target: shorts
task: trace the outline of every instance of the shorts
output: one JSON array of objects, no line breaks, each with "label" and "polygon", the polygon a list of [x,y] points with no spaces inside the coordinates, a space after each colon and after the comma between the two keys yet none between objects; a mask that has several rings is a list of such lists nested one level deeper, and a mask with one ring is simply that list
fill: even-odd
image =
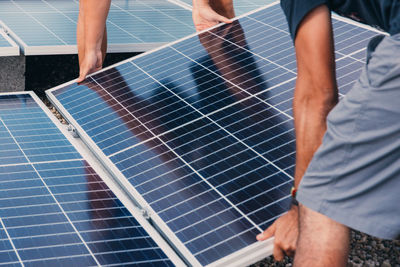
[{"label": "shorts", "polygon": [[325,215],[334,220],[349,227],[380,238],[395,239],[400,237],[400,33],[392,36],[379,36],[372,39],[368,45],[367,54],[367,62],[359,79],[350,91],[327,116],[327,131],[319,148],[314,155],[300,184],[297,195],[298,201],[313,210]]}]

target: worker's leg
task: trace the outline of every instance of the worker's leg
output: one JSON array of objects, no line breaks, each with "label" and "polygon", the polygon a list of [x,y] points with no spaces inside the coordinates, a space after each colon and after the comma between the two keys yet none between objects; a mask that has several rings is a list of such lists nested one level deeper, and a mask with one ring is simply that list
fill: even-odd
[{"label": "worker's leg", "polygon": [[303,205],[300,205],[299,237],[295,256],[294,267],[305,266],[309,267],[316,266],[328,266],[333,267],[338,266],[346,266],[348,257],[349,243],[349,231],[348,227],[336,222],[321,214],[310,209]]}]

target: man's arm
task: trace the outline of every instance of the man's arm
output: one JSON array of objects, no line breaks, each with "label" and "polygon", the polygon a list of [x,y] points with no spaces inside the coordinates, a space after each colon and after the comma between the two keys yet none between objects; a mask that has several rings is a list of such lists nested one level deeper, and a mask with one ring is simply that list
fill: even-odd
[{"label": "man's arm", "polygon": [[331,22],[331,15],[329,9],[325,6],[319,6],[307,15],[300,25],[295,42],[298,74],[293,105],[296,136],[296,156],[295,187],[297,188],[303,176],[314,153],[320,145],[324,134],[326,130],[326,118],[331,109],[335,106],[338,101],[338,93],[336,81],[333,38]]},{"label": "man's arm", "polygon": [[112,0],[80,0],[79,7],[79,14],[77,30],[78,53],[79,57],[80,75],[77,82],[83,81],[87,75],[102,68],[102,64],[106,53],[107,44],[106,21],[111,1]]},{"label": "man's arm", "polygon": [[[296,157],[295,180],[294,185],[297,188],[301,180],[314,153],[320,145],[324,134],[326,130],[326,118],[329,112],[336,104],[338,100],[338,96],[335,73],[334,48],[331,21],[331,14],[327,6],[323,5],[316,8],[309,13],[303,20],[298,29],[295,41],[295,45],[298,73],[293,103],[296,138]],[[298,207],[293,206],[289,212],[281,217],[263,233],[256,237],[259,240],[265,240],[275,235],[274,248],[274,256],[276,260],[283,260],[284,254],[293,255],[296,245],[298,230]]]}]

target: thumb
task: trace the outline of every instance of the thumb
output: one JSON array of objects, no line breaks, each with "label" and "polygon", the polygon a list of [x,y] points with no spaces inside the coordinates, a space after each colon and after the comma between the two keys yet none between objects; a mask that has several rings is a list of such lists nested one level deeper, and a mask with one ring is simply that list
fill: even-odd
[{"label": "thumb", "polygon": [[257,238],[258,241],[263,241],[268,239],[273,236],[274,236],[276,228],[276,226],[275,221],[273,224],[262,233],[258,234],[256,238]]},{"label": "thumb", "polygon": [[86,78],[87,72],[85,71],[81,71],[79,76],[76,82],[79,83],[85,80]]}]

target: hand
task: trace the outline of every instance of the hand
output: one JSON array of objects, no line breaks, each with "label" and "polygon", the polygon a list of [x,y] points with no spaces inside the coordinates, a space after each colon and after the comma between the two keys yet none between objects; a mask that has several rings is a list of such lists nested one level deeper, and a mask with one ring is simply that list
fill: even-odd
[{"label": "hand", "polygon": [[218,23],[222,22],[227,23],[231,23],[232,21],[216,12],[207,4],[202,4],[204,5],[194,6],[193,9],[192,16],[196,31],[201,31],[208,28],[218,24]]},{"label": "hand", "polygon": [[293,206],[288,212],[279,218],[268,228],[262,233],[257,236],[257,240],[262,241],[267,239],[275,235],[274,244],[273,254],[275,261],[282,261],[285,255],[290,256],[294,256],[298,235],[298,206]]},{"label": "hand", "polygon": [[103,58],[101,51],[88,51],[90,52],[86,52],[83,60],[81,65],[80,66],[80,74],[78,80],[77,78],[77,83],[79,83],[85,80],[87,75],[91,73],[95,72],[101,69],[102,68]]}]

